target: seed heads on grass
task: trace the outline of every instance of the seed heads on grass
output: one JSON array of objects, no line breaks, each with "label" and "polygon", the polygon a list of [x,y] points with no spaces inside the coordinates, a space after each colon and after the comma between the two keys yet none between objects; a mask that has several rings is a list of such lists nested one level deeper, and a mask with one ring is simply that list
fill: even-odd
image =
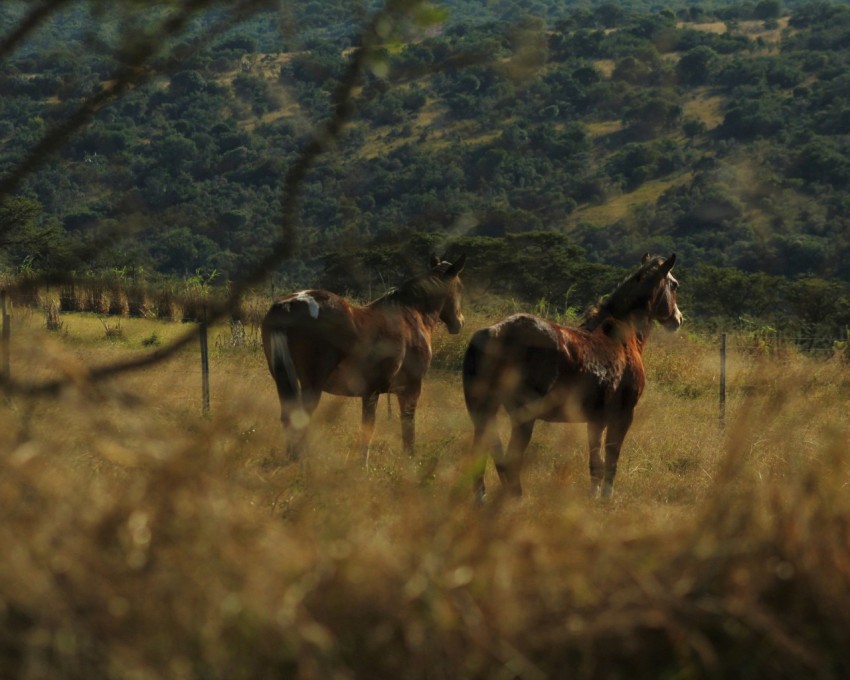
[{"label": "seed heads on grass", "polygon": [[50,298],[43,303],[43,307],[45,314],[45,323],[47,330],[55,332],[61,332],[64,326],[64,322],[61,318],[60,304],[56,299]]},{"label": "seed heads on grass", "polygon": [[103,318],[100,319],[104,327],[105,331],[105,335],[108,340],[114,341],[123,338],[123,331],[121,327],[120,319],[119,318],[113,326],[110,322]]}]

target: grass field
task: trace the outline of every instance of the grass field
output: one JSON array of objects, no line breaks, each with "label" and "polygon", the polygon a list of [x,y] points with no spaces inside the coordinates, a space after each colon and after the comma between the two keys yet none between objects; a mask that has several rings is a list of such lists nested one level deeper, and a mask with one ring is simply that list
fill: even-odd
[{"label": "grass field", "polygon": [[582,425],[539,425],[527,454],[522,501],[502,497],[492,464],[487,468],[488,502],[480,509],[471,502],[470,432],[455,365],[472,330],[493,319],[483,311],[467,310],[467,329],[457,338],[440,331],[434,344],[438,368],[429,373],[417,418],[417,460],[402,459],[396,407],[390,421],[382,398],[369,472],[361,468],[355,451],[359,402],[326,397],[316,415],[309,466],[283,465],[275,390],[249,328],[245,345],[234,347],[228,327],[211,329],[211,415],[201,416],[200,361],[194,345],[151,369],[92,386],[83,366],[138,354],[153,335],[165,342],[186,328],[181,324],[122,318],[120,337],[108,340],[96,315],[65,315],[61,332],[47,332],[40,311],[13,310],[12,376],[32,382],[67,374],[74,383],[56,398],[34,399],[12,394],[0,407],[0,677],[19,678],[627,678],[841,678],[850,670],[847,640],[850,621],[849,367],[836,358],[815,360],[787,351],[780,359],[733,344],[728,366],[729,396],[726,429],[718,423],[718,354],[715,340],[684,332],[673,337],[656,330],[645,353],[650,381],[624,449],[612,502],[587,500],[587,456]]}]

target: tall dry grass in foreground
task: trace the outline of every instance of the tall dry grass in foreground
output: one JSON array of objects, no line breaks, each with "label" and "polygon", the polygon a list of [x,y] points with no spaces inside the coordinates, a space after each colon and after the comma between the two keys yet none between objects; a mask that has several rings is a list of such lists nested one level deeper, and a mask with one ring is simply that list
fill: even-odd
[{"label": "tall dry grass in foreground", "polygon": [[[21,678],[627,678],[841,678],[850,670],[850,499],[848,492],[850,368],[837,362],[793,356],[780,363],[733,355],[727,430],[717,426],[716,348],[695,338],[652,335],[646,358],[651,380],[625,445],[613,502],[586,501],[587,461],[583,426],[538,425],[524,473],[526,496],[520,503],[501,497],[492,467],[488,468],[489,503],[481,510],[472,505],[467,450],[471,434],[456,373],[432,371],[418,412],[418,460],[403,461],[397,422],[387,420],[382,399],[371,471],[362,470],[354,452],[360,403],[326,397],[320,409],[309,472],[277,463],[281,442],[274,389],[260,354],[214,342],[212,417],[200,418],[198,357],[188,350],[153,370],[97,387],[87,385],[78,363],[138,351],[151,333],[167,339],[174,326],[128,318],[120,342],[107,341],[96,318],[66,315],[62,333],[46,332],[37,316],[16,315],[13,371],[34,377],[67,373],[77,384],[54,401],[10,400],[0,413],[0,677]],[[449,364],[464,340],[440,336],[438,348]],[[469,332],[486,321],[471,316]]]}]

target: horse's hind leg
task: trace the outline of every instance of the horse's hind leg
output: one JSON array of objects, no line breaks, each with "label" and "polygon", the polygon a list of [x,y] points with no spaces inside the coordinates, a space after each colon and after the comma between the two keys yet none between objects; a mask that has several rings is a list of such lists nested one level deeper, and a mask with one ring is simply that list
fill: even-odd
[{"label": "horse's hind leg", "polygon": [[503,453],[500,439],[495,430],[495,421],[491,418],[476,418],[474,424],[473,450],[475,458],[475,465],[473,485],[475,502],[479,504],[483,503],[486,495],[485,478],[485,473],[488,455],[495,461],[503,459]]},{"label": "horse's hind leg", "polygon": [[[328,375],[332,370],[338,360],[338,355],[332,351],[323,349],[319,346],[320,352],[311,354],[301,351],[301,366],[299,370],[300,392],[300,400],[293,405],[289,417],[290,425],[297,430],[292,440],[292,445],[289,449],[290,460],[301,460],[303,467],[308,445],[309,426],[312,422],[314,413],[320,401],[322,390]],[[307,340],[302,340],[300,347],[303,351],[303,344]]]},{"label": "horse's hind leg", "polygon": [[320,391],[302,387],[301,399],[281,399],[281,420],[285,435],[288,459],[293,462],[302,460],[306,453],[309,429],[313,413],[317,407],[321,395]]},{"label": "horse's hind leg", "polygon": [[506,454],[496,461],[496,468],[502,482],[514,496],[522,496],[520,477],[523,454],[529,444],[533,431],[535,420],[529,420],[521,422],[514,422],[511,435]]},{"label": "horse's hind leg", "polygon": [[362,398],[362,419],[360,443],[361,449],[361,458],[364,466],[368,469],[369,465],[369,451],[372,438],[374,433],[377,405],[380,393],[373,393]]},{"label": "horse's hind leg", "polygon": [[398,392],[398,398],[400,413],[402,439],[404,452],[411,458],[414,456],[415,440],[415,414],[421,391],[421,384]]},{"label": "horse's hind leg", "polygon": [[297,461],[299,457],[304,431],[307,425],[303,421],[300,399],[294,399],[281,396],[279,401],[280,405],[280,420],[284,436],[284,443],[287,460],[291,462]]}]

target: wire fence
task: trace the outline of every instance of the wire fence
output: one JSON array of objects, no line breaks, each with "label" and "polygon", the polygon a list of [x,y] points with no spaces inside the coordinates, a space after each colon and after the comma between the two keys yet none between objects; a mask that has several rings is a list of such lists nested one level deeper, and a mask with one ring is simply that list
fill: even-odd
[{"label": "wire fence", "polygon": [[[179,377],[187,383],[197,380],[197,394],[183,393],[171,397],[197,406],[207,416],[214,406],[227,402],[228,386],[237,381],[256,381],[258,385],[268,380],[259,332],[260,314],[246,322],[237,317],[212,329],[202,320],[193,322],[198,328],[197,360],[194,366],[185,362],[168,370],[172,378]],[[663,342],[654,350],[675,358],[684,364],[691,360],[696,344],[716,348],[719,409],[721,423],[725,419],[729,377],[728,368],[730,360],[745,365],[763,361],[780,364],[804,357],[814,361],[834,361],[850,366],[850,343],[848,339],[784,334],[779,332],[763,330],[691,336],[693,342]],[[0,367],[3,377],[8,380],[15,368],[11,352],[14,323],[11,298],[6,291],[0,290],[0,319],[3,323],[0,338]],[[460,369],[467,338],[453,336],[448,339],[441,337],[434,343],[433,369],[454,372]],[[40,295],[22,299],[20,295],[15,298],[15,309],[27,309],[30,314],[44,314],[44,327],[49,330],[63,330],[62,314],[49,296]],[[110,333],[120,337],[120,318],[105,313],[100,315],[105,337],[110,339]],[[238,369],[233,367],[233,358],[237,353],[250,358]]]},{"label": "wire fence", "polygon": [[8,301],[6,291],[0,291],[0,322],[2,322],[2,331],[0,331],[0,368],[2,368],[2,376],[10,376],[10,355],[11,333],[11,319],[8,310]]},{"label": "wire fence", "polygon": [[[223,301],[228,291],[227,287],[188,282],[156,285],[119,279],[89,279],[82,282],[75,282],[47,287],[32,287],[20,285],[5,291],[10,304],[18,308],[42,309],[46,314],[56,314],[80,312],[113,317],[157,319],[167,321],[200,321],[207,317],[207,310]],[[248,292],[230,310],[233,316],[248,321],[259,321],[266,310],[267,293]]]}]

